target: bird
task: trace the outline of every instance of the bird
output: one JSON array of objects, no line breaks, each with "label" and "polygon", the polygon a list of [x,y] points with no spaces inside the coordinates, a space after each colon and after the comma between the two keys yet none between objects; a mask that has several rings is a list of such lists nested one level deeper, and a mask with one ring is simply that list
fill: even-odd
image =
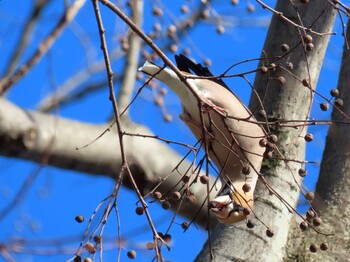
[{"label": "bird", "polygon": [[194,62],[183,54],[175,55],[176,66],[182,73],[181,79],[171,68],[161,67],[149,61],[139,68],[140,71],[161,81],[177,95],[182,105],[182,112],[179,117],[185,123],[207,152],[209,160],[215,163],[223,185],[216,197],[210,201],[209,206],[210,210],[222,224],[232,224],[243,220],[254,210],[254,192],[262,162],[265,149],[259,144],[260,139],[266,138],[266,133],[262,125],[257,122],[253,115],[237,95],[233,93],[221,78],[214,77],[208,68]]}]

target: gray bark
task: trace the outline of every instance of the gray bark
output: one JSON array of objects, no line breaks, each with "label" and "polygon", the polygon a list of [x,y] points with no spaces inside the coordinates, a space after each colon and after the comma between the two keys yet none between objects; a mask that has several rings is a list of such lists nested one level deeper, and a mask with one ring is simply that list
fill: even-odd
[{"label": "gray bark", "polygon": [[[288,240],[289,254],[288,261],[295,261],[296,257],[300,261],[350,261],[349,255],[350,245],[350,197],[350,160],[349,155],[350,151],[350,139],[349,124],[340,124],[339,121],[349,123],[350,107],[350,92],[349,88],[350,74],[350,51],[344,45],[341,69],[338,82],[339,98],[343,99],[344,105],[337,108],[333,108],[332,120],[336,122],[330,126],[328,133],[324,152],[321,165],[320,173],[316,188],[317,202],[315,206],[324,223],[320,228],[323,233],[333,233],[334,236],[327,238],[317,234],[311,230],[302,234],[298,228],[294,228],[290,235]],[[320,252],[314,256],[304,251],[313,243],[320,244],[323,242],[327,242],[331,248],[326,252]],[[350,40],[350,24],[348,24],[346,37]]]},{"label": "gray bark", "polygon": [[[265,233],[267,228],[254,218],[252,219],[256,225],[253,229],[248,229],[243,225],[236,225],[230,226],[218,225],[215,229],[211,239],[211,245],[213,256],[212,261],[282,261],[284,254],[284,249],[287,239],[291,218],[294,214],[288,210],[276,196],[270,195],[264,184],[259,181],[255,192],[255,215],[265,223],[274,233],[274,238],[268,238]],[[254,87],[261,99],[269,120],[306,120],[309,114],[309,109],[312,102],[312,94],[309,88],[303,86],[301,79],[308,79],[308,69],[309,67],[310,87],[315,88],[329,38],[328,36],[318,37],[313,35],[315,49],[307,53],[307,63],[306,61],[303,46],[299,45],[291,54],[289,61],[295,67],[291,71],[293,76],[283,69],[279,68],[271,73],[269,79],[267,74],[258,73],[255,80]],[[268,184],[280,194],[286,202],[295,208],[299,195],[299,190],[293,179],[294,175],[300,184],[297,171],[302,165],[292,162],[288,162],[288,168],[285,162],[276,160],[265,160],[261,172]],[[300,42],[299,30],[280,17],[274,14],[264,46],[265,53],[270,57],[282,55],[281,44],[287,44],[292,48]],[[334,22],[335,14],[333,8],[329,6],[328,1],[312,1],[308,4],[299,6],[299,13],[305,26],[311,25],[324,10],[328,6],[324,13],[312,27],[313,30],[321,33],[330,32]],[[304,159],[305,149],[305,142],[303,138],[307,128],[294,129],[269,126],[271,131],[279,137],[278,147],[283,156],[289,159]],[[275,9],[294,22],[299,23],[295,10],[289,1],[280,0]],[[209,246],[207,242],[196,261],[210,261]],[[253,111],[262,109],[256,95],[252,94],[250,107]],[[285,84],[281,85],[276,78],[282,76],[286,79]],[[276,60],[276,64],[285,66],[285,62]]]}]

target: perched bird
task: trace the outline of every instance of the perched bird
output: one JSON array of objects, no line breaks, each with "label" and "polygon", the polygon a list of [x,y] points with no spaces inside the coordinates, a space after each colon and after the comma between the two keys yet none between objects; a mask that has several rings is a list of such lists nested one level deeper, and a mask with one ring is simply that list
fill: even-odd
[{"label": "perched bird", "polygon": [[[259,145],[259,141],[266,136],[262,127],[256,121],[249,110],[243,103],[225,84],[221,79],[215,78],[207,68],[195,63],[183,55],[176,55],[175,59],[178,67],[189,86],[183,81],[178,76],[173,70],[159,66],[147,61],[139,70],[158,79],[174,91],[181,101],[182,107],[181,119],[185,122],[197,139],[202,141],[202,146],[206,148],[210,160],[213,161],[219,171],[219,176],[223,182],[223,186],[216,198],[211,201],[209,207],[221,223],[230,224],[243,220],[252,209],[254,204],[253,195],[261,165],[264,148]],[[198,75],[204,78],[191,78]]]}]

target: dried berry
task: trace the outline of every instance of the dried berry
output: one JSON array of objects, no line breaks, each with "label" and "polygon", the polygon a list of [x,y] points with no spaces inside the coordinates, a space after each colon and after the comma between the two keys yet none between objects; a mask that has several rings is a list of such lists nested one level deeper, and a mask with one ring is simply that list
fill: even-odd
[{"label": "dried berry", "polygon": [[102,236],[98,235],[95,235],[93,239],[96,244],[100,244],[102,241]]},{"label": "dried berry", "polygon": [[302,82],[302,84],[306,87],[310,87],[309,81],[307,79],[303,79]]},{"label": "dried berry", "polygon": [[76,258],[75,256],[73,261],[76,262],[81,262],[82,260],[81,256],[77,255]]},{"label": "dried berry", "polygon": [[314,139],[312,134],[311,133],[307,133],[309,134],[306,134],[304,138],[306,142],[310,142]]},{"label": "dried berry", "polygon": [[251,213],[249,209],[245,207],[244,209],[243,207],[243,211],[242,211],[244,215],[246,215],[247,216],[251,214],[249,213]]},{"label": "dried berry", "polygon": [[155,7],[155,9],[154,7],[152,11],[153,15],[158,16],[162,16],[163,15],[163,11],[159,8]]},{"label": "dried berry", "polygon": [[151,250],[154,249],[155,245],[154,242],[147,242],[146,244],[146,248],[147,250]]},{"label": "dried berry", "polygon": [[329,104],[325,102],[324,102],[320,104],[320,109],[323,111],[327,111],[329,108]]},{"label": "dried berry", "polygon": [[176,53],[178,50],[178,45],[176,44],[172,44],[169,46],[169,50],[174,53]]},{"label": "dried berry", "polygon": [[312,43],[313,41],[313,37],[310,35],[306,34],[303,38],[304,42],[307,43]]},{"label": "dried berry", "polygon": [[79,223],[82,223],[84,221],[84,217],[82,215],[78,215],[75,217],[75,221]]},{"label": "dried berry", "polygon": [[187,230],[189,226],[189,223],[187,222],[183,222],[181,225],[182,229]]},{"label": "dried berry", "polygon": [[247,183],[245,183],[242,187],[243,192],[249,192],[251,190],[251,186]]},{"label": "dried berry", "polygon": [[322,243],[321,243],[320,248],[322,251],[326,251],[330,248],[329,247],[328,243],[324,242]]},{"label": "dried berry", "polygon": [[304,168],[300,168],[298,171],[299,176],[304,177],[307,175],[307,170]]},{"label": "dried berry", "polygon": [[272,134],[268,137],[268,141],[275,144],[278,140],[278,137],[274,134]]},{"label": "dried berry", "polygon": [[181,193],[177,191],[173,192],[172,192],[171,196],[173,200],[179,200],[181,197]]},{"label": "dried berry", "polygon": [[317,244],[314,243],[310,245],[309,249],[312,253],[316,253],[318,249],[318,248]]},{"label": "dried berry", "polygon": [[140,206],[138,206],[137,208],[136,206],[135,213],[138,215],[143,215],[144,211],[144,207]]},{"label": "dried berry", "polygon": [[200,178],[200,182],[203,184],[208,184],[209,180],[209,177],[206,175],[202,175]]},{"label": "dried berry", "polygon": [[190,10],[189,9],[187,5],[182,5],[181,7],[181,11],[182,13],[186,13]]},{"label": "dried berry", "polygon": [[163,115],[164,120],[167,122],[171,122],[173,118],[171,114],[167,114],[167,113]]},{"label": "dried berry", "polygon": [[193,205],[197,202],[197,201],[196,197],[192,194],[187,196],[186,196],[185,200],[189,203]]},{"label": "dried berry", "polygon": [[129,250],[127,253],[128,258],[133,259],[137,258],[136,257],[136,252],[133,250]]},{"label": "dried berry", "polygon": [[160,200],[162,198],[162,194],[158,191],[156,191],[152,194],[155,199]]},{"label": "dried berry", "polygon": [[242,169],[242,173],[245,175],[249,175],[251,173],[251,169],[250,166],[243,166]]},{"label": "dried berry", "polygon": [[313,192],[309,192],[305,194],[305,198],[309,201],[310,201],[314,200],[315,196]]},{"label": "dried berry", "polygon": [[337,98],[334,102],[334,104],[337,106],[341,106],[339,107],[343,106],[344,103],[342,99],[341,98]]},{"label": "dried berry", "polygon": [[266,74],[268,72],[268,68],[265,66],[263,66],[259,68],[260,72],[264,74]]},{"label": "dried berry", "polygon": [[308,229],[308,223],[305,221],[304,221],[300,223],[299,226],[302,231],[306,231],[304,230]]},{"label": "dried berry", "polygon": [[218,25],[216,29],[217,33],[222,34],[225,32],[225,29],[223,25]]},{"label": "dried berry", "polygon": [[171,205],[169,201],[165,200],[164,200],[161,205],[162,205],[162,208],[166,210],[167,210],[171,208]]},{"label": "dried berry", "polygon": [[314,48],[314,44],[312,43],[307,43],[306,46],[306,50],[308,51],[312,51]]},{"label": "dried berry", "polygon": [[267,229],[266,232],[267,237],[271,238],[272,237],[274,236],[274,232],[270,229]]},{"label": "dried berry", "polygon": [[314,218],[316,215],[314,211],[312,210],[308,210],[306,213],[306,217],[310,219]]},{"label": "dried berry", "polygon": [[90,254],[94,254],[96,252],[96,248],[95,245],[90,242],[87,242],[84,247]]},{"label": "dried berry", "polygon": [[287,44],[282,44],[281,47],[281,51],[284,52],[288,52],[289,50],[289,45]]},{"label": "dried berry", "polygon": [[331,96],[333,97],[337,97],[339,94],[339,90],[337,88],[333,88],[330,92]]},{"label": "dried berry", "polygon": [[266,111],[264,110],[259,110],[258,112],[258,116],[261,118],[266,118],[267,116]]},{"label": "dried berry", "polygon": [[253,228],[255,226],[253,222],[250,220],[248,220],[246,226],[249,228]]},{"label": "dried berry", "polygon": [[247,7],[247,11],[251,13],[255,11],[255,6],[253,4],[249,4]]},{"label": "dried berry", "polygon": [[286,83],[286,81],[284,77],[283,76],[279,76],[277,79],[278,83],[282,86]]},{"label": "dried berry", "polygon": [[206,9],[201,12],[201,17],[202,19],[206,19],[209,18],[210,14],[210,10],[208,9]]},{"label": "dried berry", "polygon": [[321,218],[319,217],[315,217],[313,220],[313,225],[317,227],[318,226],[320,226],[323,222]]},{"label": "dried berry", "polygon": [[166,234],[162,237],[163,239],[166,243],[167,243],[171,242],[172,238],[170,234]]},{"label": "dried berry", "polygon": [[266,147],[267,143],[268,142],[266,138],[262,138],[259,142],[259,145],[262,147]]},{"label": "dried berry", "polygon": [[190,177],[186,175],[182,177],[182,181],[185,183],[188,183],[190,179]]}]

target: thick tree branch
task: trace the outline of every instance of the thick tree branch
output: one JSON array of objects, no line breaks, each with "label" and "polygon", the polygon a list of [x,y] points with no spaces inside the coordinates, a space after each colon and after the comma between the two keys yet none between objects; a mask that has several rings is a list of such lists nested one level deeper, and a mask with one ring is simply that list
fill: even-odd
[{"label": "thick tree branch", "polygon": [[[37,112],[28,112],[4,99],[0,99],[0,155],[19,158],[40,163],[47,151],[48,146],[53,142],[50,149],[49,165],[91,174],[108,176],[114,179],[121,167],[120,151],[117,142],[117,133],[114,126],[95,142],[79,151],[75,147],[82,147],[95,139],[107,129],[108,125],[94,125],[61,118],[54,116]],[[165,193],[174,186],[181,178],[179,174],[184,174],[191,163],[184,161],[178,168],[178,172],[174,172],[169,176],[173,168],[177,166],[182,158],[165,144],[155,139],[150,139],[134,136],[125,136],[126,153],[130,168],[141,191],[145,195],[163,180],[158,190]],[[204,201],[206,196],[201,193],[207,187],[199,182],[190,187],[197,198],[196,205],[185,204],[180,213],[186,216],[191,220]],[[146,127],[128,122],[123,122],[125,131],[135,134],[153,135]],[[206,227],[207,211],[204,207],[200,212],[195,222],[199,225]],[[218,192],[213,190],[211,198]],[[215,224],[216,220],[212,219],[211,224]],[[128,186],[127,180],[123,183]],[[210,178],[213,184],[214,178]]]}]

